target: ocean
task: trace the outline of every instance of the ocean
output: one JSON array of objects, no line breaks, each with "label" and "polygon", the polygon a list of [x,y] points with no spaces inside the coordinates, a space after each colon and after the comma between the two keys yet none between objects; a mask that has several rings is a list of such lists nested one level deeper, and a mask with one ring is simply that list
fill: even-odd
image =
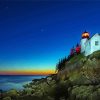
[{"label": "ocean", "polygon": [[23,85],[28,83],[32,81],[34,79],[39,79],[47,77],[45,76],[37,76],[31,75],[33,76],[27,75],[0,75],[0,89],[4,91],[6,91],[11,89],[22,90],[23,89]]}]

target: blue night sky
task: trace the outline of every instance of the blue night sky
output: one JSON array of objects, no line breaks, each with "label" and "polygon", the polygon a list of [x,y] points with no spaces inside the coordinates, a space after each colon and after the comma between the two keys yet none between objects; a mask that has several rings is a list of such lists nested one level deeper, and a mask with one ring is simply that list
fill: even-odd
[{"label": "blue night sky", "polygon": [[80,42],[82,31],[83,33],[85,29],[92,35],[97,32],[99,33],[100,31],[100,2],[94,1],[76,1],[72,0],[68,1],[52,1],[48,0],[44,1],[40,0],[36,1],[25,0],[21,1],[9,0],[0,0],[0,68],[1,72],[3,71],[32,70],[54,70],[57,62],[59,61],[59,59],[68,55],[70,51],[70,48],[77,44],[77,42]]}]

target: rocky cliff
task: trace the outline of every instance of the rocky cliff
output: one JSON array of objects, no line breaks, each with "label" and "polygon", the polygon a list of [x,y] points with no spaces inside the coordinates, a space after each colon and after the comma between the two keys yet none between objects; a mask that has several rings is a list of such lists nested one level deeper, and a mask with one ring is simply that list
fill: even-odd
[{"label": "rocky cliff", "polygon": [[21,91],[11,90],[5,93],[3,100],[100,100],[100,51],[97,51],[87,57],[83,56],[82,54],[76,55],[69,60],[70,61],[65,62],[63,69],[60,70],[56,73],[58,74],[51,75],[45,78],[40,79],[36,79],[31,82],[32,83],[27,84],[24,86],[24,90]]}]

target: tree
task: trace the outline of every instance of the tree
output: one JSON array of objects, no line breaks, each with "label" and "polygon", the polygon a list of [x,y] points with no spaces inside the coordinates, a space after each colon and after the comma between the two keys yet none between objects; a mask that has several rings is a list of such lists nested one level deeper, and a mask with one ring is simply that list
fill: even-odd
[{"label": "tree", "polygon": [[59,61],[56,65],[56,71],[59,71],[65,68],[65,65],[68,60],[66,57],[64,58],[59,60]]},{"label": "tree", "polygon": [[81,50],[81,46],[77,43],[75,50],[76,54],[80,54]]},{"label": "tree", "polygon": [[71,57],[74,56],[75,52],[74,46],[70,51],[70,55]]}]

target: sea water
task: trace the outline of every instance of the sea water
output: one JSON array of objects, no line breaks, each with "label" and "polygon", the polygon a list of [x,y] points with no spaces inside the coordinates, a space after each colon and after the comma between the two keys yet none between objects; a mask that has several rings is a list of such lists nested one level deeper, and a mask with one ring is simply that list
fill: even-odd
[{"label": "sea water", "polygon": [[20,90],[23,89],[23,85],[24,85],[30,82],[34,79],[39,79],[47,77],[45,76],[37,76],[31,75],[33,76],[27,75],[0,75],[0,90],[2,90],[6,91],[12,89]]}]

